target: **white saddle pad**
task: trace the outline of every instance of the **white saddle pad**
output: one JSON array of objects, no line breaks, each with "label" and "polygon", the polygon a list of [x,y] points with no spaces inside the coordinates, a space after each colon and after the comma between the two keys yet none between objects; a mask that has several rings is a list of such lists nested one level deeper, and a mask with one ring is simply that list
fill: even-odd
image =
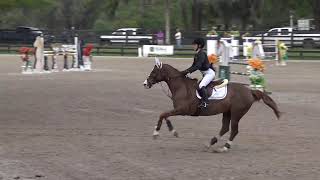
[{"label": "white saddle pad", "polygon": [[[226,97],[227,93],[227,86],[225,86],[217,89],[213,89],[212,95],[207,99],[211,100],[216,99],[216,100],[223,99]],[[199,99],[201,99],[201,97],[196,89],[196,94]]]}]

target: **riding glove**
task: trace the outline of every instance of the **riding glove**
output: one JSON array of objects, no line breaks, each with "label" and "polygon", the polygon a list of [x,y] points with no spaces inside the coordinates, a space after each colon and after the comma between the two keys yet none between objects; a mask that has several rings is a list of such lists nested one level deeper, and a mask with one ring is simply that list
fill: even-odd
[{"label": "riding glove", "polygon": [[186,76],[189,72],[186,70],[180,72],[184,75],[182,76]]}]

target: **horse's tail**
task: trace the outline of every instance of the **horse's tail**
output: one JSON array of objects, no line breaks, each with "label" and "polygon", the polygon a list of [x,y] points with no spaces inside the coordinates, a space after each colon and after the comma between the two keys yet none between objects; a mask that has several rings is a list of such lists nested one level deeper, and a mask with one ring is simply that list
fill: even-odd
[{"label": "horse's tail", "polygon": [[281,113],[278,108],[277,105],[271,97],[264,92],[257,90],[251,90],[252,94],[257,102],[258,101],[261,99],[263,100],[263,102],[271,108],[272,108],[274,112],[278,119],[280,118],[281,114]]}]

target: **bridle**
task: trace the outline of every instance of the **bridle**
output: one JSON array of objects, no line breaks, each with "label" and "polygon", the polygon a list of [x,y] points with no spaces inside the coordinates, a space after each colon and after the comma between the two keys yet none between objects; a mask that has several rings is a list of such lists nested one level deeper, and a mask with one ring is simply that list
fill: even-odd
[{"label": "bridle", "polygon": [[[169,87],[166,91],[164,85],[163,86],[162,81],[159,81],[161,82],[157,82],[160,83],[161,87],[161,89],[165,95],[171,99],[172,101],[172,94],[170,92]],[[169,82],[171,80],[179,78],[183,78],[186,77],[181,74],[179,74],[179,75],[171,77],[167,77],[166,76],[165,81]],[[159,73],[161,73],[161,68],[159,68]],[[155,84],[157,84],[156,82]]]}]

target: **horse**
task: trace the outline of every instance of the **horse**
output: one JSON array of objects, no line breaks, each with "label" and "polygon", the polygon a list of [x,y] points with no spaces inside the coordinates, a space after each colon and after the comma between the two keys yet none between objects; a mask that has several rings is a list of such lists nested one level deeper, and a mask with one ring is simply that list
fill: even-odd
[{"label": "horse", "polygon": [[197,79],[192,79],[181,74],[181,72],[168,64],[163,64],[156,58],[156,64],[152,71],[143,84],[146,89],[150,89],[153,85],[163,81],[167,84],[172,95],[171,97],[173,104],[173,109],[160,114],[159,119],[153,133],[153,137],[157,139],[163,120],[165,119],[169,130],[174,136],[178,137],[178,133],[174,128],[171,122],[168,118],[171,116],[176,116],[180,115],[185,116],[207,116],[216,115],[222,113],[223,115],[222,122],[222,126],[218,136],[214,136],[206,147],[209,149],[219,141],[222,136],[228,132],[231,126],[231,132],[228,141],[220,148],[213,150],[217,152],[228,152],[231,148],[233,141],[239,132],[238,129],[240,119],[246,114],[251,107],[253,103],[262,99],[265,104],[271,108],[278,119],[279,119],[281,114],[274,100],[267,94],[259,90],[253,90],[246,86],[246,85],[234,82],[227,84],[227,94],[224,99],[216,100],[210,100],[207,109],[200,109],[198,106],[200,102],[196,95],[196,90],[198,86]]}]

